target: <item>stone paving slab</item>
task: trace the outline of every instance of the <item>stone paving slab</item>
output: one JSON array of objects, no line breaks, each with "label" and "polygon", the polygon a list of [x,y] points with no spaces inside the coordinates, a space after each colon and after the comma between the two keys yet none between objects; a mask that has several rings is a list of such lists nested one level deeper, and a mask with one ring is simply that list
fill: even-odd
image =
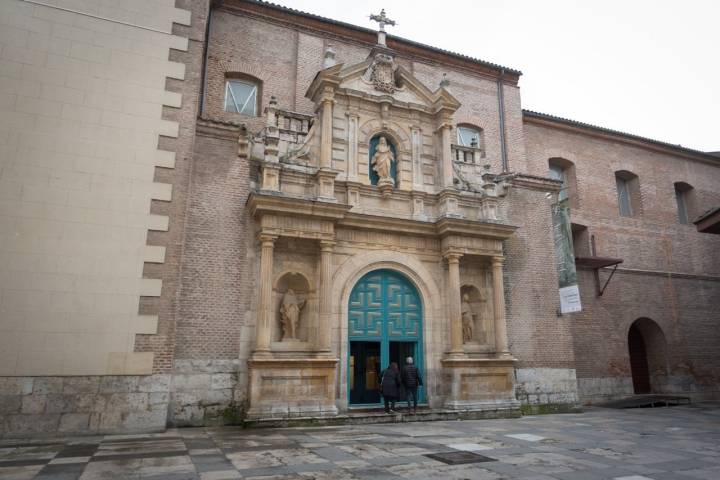
[{"label": "stone paving slab", "polygon": [[[43,439],[8,439],[0,441],[0,479],[5,480],[47,479],[62,480],[148,479],[153,480],[380,480],[384,479],[439,480],[508,480],[720,480],[720,404],[697,404],[667,408],[620,410],[592,408],[583,413],[525,417],[518,419],[454,421],[254,430],[231,427],[172,429],[161,434],[121,435]],[[453,452],[453,459],[473,451],[492,460],[481,463],[446,464],[433,455]]]}]

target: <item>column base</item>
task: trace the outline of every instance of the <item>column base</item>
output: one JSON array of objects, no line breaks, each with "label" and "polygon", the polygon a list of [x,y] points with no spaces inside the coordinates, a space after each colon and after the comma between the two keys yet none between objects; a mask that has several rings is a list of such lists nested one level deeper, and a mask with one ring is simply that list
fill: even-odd
[{"label": "column base", "polygon": [[451,382],[449,395],[445,402],[445,408],[452,410],[506,410],[519,409],[520,403],[515,396],[515,382],[514,367],[516,360],[510,356],[506,358],[458,358],[448,357],[442,360],[443,368],[445,375]]},{"label": "column base", "polygon": [[255,356],[248,361],[249,373],[249,408],[247,412],[247,419],[262,419],[319,416],[335,416],[338,412],[335,402],[336,394],[336,369],[338,358],[264,358]]}]

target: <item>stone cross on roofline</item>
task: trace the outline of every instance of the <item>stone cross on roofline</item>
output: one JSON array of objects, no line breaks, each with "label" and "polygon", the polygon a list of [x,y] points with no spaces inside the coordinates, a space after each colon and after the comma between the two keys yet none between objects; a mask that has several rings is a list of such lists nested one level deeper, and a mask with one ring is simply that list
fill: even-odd
[{"label": "stone cross on roofline", "polygon": [[395,26],[396,22],[387,17],[384,9],[382,9],[379,15],[370,14],[369,18],[373,21],[379,22],[378,41],[378,45],[386,46],[386,33],[384,29],[385,25]]}]

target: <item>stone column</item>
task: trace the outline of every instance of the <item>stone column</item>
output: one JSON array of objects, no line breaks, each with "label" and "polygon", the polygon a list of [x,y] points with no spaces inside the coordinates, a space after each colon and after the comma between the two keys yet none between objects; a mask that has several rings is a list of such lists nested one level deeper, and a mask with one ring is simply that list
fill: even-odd
[{"label": "stone column", "polygon": [[320,245],[321,252],[320,259],[320,284],[319,288],[320,292],[318,333],[316,343],[317,350],[323,352],[330,352],[331,325],[332,305],[332,257],[334,242],[327,240],[321,240]]},{"label": "stone column", "polygon": [[453,187],[453,166],[451,146],[451,132],[452,126],[449,124],[445,124],[441,127],[442,131],[442,163],[443,185],[444,188],[448,188]]},{"label": "stone column", "polygon": [[322,101],[322,121],[321,138],[320,161],[320,168],[331,168],[332,164],[332,138],[333,132],[332,128],[333,118],[333,100],[330,96],[326,96]]},{"label": "stone column", "polygon": [[459,355],[463,353],[463,347],[461,309],[461,294],[460,277],[459,262],[462,255],[458,253],[449,253],[444,256],[448,262],[448,276],[447,281],[448,289],[447,294],[448,310],[450,318],[450,355]]},{"label": "stone column", "polygon": [[501,356],[509,356],[505,311],[504,287],[503,280],[503,257],[492,257],[493,298],[494,320],[495,341],[496,353]]},{"label": "stone column", "polygon": [[272,298],[272,288],[273,258],[274,242],[277,237],[273,235],[260,234],[261,249],[260,288],[260,297],[258,307],[258,317],[256,327],[256,345],[255,352],[260,353],[269,353],[271,336],[271,327],[274,316],[274,312]]}]

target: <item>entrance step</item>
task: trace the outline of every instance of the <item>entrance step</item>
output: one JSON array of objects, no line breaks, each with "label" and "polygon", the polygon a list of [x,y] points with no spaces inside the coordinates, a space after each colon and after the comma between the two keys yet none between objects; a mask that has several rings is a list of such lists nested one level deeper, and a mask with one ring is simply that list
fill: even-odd
[{"label": "entrance step", "polygon": [[633,408],[641,408],[664,407],[675,406],[683,404],[690,404],[691,400],[689,397],[673,395],[652,394],[650,395],[636,395],[596,405],[600,407],[620,409]]},{"label": "entrance step", "polygon": [[468,420],[510,418],[517,418],[522,416],[520,408],[513,408],[489,410],[471,410],[463,411],[436,409],[418,408],[417,414],[413,414],[404,409],[397,412],[388,414],[382,409],[370,409],[354,410],[350,412],[332,417],[294,417],[257,419],[245,420],[242,424],[247,428],[264,428],[316,426],[352,425],[417,422],[457,420]]}]

